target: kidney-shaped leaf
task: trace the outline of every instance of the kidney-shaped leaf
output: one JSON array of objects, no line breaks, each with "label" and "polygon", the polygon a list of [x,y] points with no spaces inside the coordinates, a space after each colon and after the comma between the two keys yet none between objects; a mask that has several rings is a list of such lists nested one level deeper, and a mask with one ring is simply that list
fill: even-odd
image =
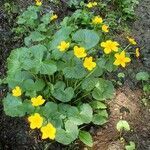
[{"label": "kidney-shaped leaf", "polygon": [[68,120],[65,124],[65,130],[63,129],[57,129],[56,136],[56,141],[65,145],[67,145],[74,141],[76,139],[77,139],[79,133],[77,125],[75,125],[72,121]]},{"label": "kidney-shaped leaf", "polygon": [[97,83],[95,88],[94,89],[92,93],[93,98],[97,100],[104,100],[113,98],[115,90],[114,91],[114,86],[113,85],[110,81],[102,79],[103,78],[100,78],[98,83]]},{"label": "kidney-shaped leaf", "polygon": [[100,38],[99,36],[95,31],[86,29],[81,29],[76,32],[75,33],[73,36],[73,40],[79,44],[81,46],[85,47],[86,49],[90,49],[96,46],[99,42]]},{"label": "kidney-shaped leaf", "polygon": [[22,102],[20,98],[16,97],[13,96],[9,94],[6,98],[4,98],[3,102],[4,110],[6,114],[7,115],[13,117],[20,117],[25,115],[25,112],[20,109],[22,106]]},{"label": "kidney-shaped leaf", "polygon": [[74,95],[74,91],[72,87],[69,87],[65,88],[66,86],[64,82],[59,81],[55,84],[54,89],[54,91],[52,93],[53,96],[60,101],[64,102],[68,102],[72,99]]}]

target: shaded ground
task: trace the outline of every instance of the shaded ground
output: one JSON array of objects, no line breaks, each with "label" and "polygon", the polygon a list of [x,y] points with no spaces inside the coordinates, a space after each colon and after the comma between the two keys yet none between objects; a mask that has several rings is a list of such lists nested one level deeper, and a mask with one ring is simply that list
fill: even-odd
[{"label": "shaded ground", "polygon": [[[150,150],[150,128],[149,111],[142,105],[141,100],[141,91],[133,90],[129,88],[132,84],[132,77],[129,77],[126,85],[117,91],[115,99],[109,103],[110,113],[110,119],[108,123],[104,127],[97,129],[98,128],[91,129],[92,134],[93,133],[95,141],[93,150],[123,150],[123,144],[119,140],[119,135],[115,128],[117,121],[121,118],[128,120],[133,130],[133,131],[128,133],[124,133],[124,136],[127,141],[131,140],[135,142],[138,150]],[[44,150],[44,145],[48,143],[41,142],[40,139],[35,132],[31,132],[27,124],[26,120],[18,118],[13,118],[5,116],[2,106],[0,102],[0,150]],[[140,4],[136,11],[138,18],[132,26],[133,30],[133,33],[140,44],[142,56],[139,61],[140,65],[141,66],[137,66],[137,60],[133,65],[131,72],[135,69],[140,68],[149,70],[150,64],[150,11],[150,0],[143,0]],[[15,41],[14,36],[11,30],[13,22],[11,22],[4,12],[5,11],[0,8],[0,77],[3,77],[5,73],[5,67],[6,59],[13,48],[20,47],[21,41]],[[50,150],[57,150],[70,149],[61,146],[63,145],[54,144],[50,146]],[[1,100],[6,92],[5,88],[0,86],[0,100]],[[30,3],[30,0],[27,0],[26,3],[22,3],[22,0],[19,3],[19,7],[23,8]],[[72,150],[81,149],[77,147],[75,148],[69,148]],[[18,14],[13,14],[14,20]],[[59,12],[59,14],[63,13],[64,15],[65,10]],[[61,6],[66,9],[66,6]],[[0,6],[2,5],[0,1]],[[46,9],[49,10],[49,7]]]}]

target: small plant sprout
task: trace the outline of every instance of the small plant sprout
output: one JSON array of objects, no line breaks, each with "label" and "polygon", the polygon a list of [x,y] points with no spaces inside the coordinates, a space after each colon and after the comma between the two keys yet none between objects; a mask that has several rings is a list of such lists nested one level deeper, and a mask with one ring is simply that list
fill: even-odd
[{"label": "small plant sprout", "polygon": [[130,144],[125,146],[125,150],[136,150],[136,146],[134,142],[132,141],[131,141],[128,143]]},{"label": "small plant sprout", "polygon": [[130,127],[127,121],[125,120],[119,120],[119,121],[116,126],[116,129],[120,132],[124,131],[122,130],[126,131],[130,131]]}]

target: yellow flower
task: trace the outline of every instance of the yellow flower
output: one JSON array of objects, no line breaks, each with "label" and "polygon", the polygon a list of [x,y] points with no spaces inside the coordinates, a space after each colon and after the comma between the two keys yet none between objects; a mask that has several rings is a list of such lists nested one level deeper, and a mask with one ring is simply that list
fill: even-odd
[{"label": "yellow flower", "polygon": [[99,45],[104,48],[104,52],[107,54],[111,53],[113,51],[117,52],[118,50],[118,46],[119,46],[118,42],[113,41],[109,40],[105,41],[107,42],[103,42]]},{"label": "yellow flower", "polygon": [[70,45],[69,41],[68,43],[64,41],[63,40],[57,48],[60,50],[58,51],[62,51],[62,52],[68,49]]},{"label": "yellow flower", "polygon": [[130,58],[125,56],[125,51],[122,51],[120,54],[118,53],[115,54],[116,61],[115,59],[114,65],[119,66],[120,64],[123,68],[124,67],[127,65],[125,64],[131,61],[131,59]]},{"label": "yellow flower", "polygon": [[134,38],[127,37],[128,41],[133,45],[137,45],[137,43]]},{"label": "yellow flower", "polygon": [[21,96],[22,92],[21,88],[18,86],[16,86],[12,91],[12,95],[16,97],[17,97]]},{"label": "yellow flower", "polygon": [[41,6],[42,4],[43,3],[39,0],[35,0],[37,6]]},{"label": "yellow flower", "polygon": [[30,128],[33,129],[37,128],[41,128],[41,127],[43,123],[43,118],[39,115],[41,114],[36,113],[35,114],[28,117],[28,121],[30,122]]},{"label": "yellow flower", "polygon": [[96,64],[97,63],[93,62],[93,58],[91,57],[86,57],[83,63],[83,66],[89,70],[89,71],[93,70],[96,66]]},{"label": "yellow flower", "polygon": [[47,139],[48,138],[53,140],[54,138],[55,140],[56,132],[56,128],[50,123],[49,123],[45,126],[44,126],[40,129],[42,133],[42,139]]},{"label": "yellow flower", "polygon": [[57,19],[58,17],[56,14],[54,16],[53,14],[50,18],[51,21]]},{"label": "yellow flower", "polygon": [[136,48],[136,53],[135,51],[136,55],[137,59],[140,55],[140,51],[139,53],[140,49],[138,48]]},{"label": "yellow flower", "polygon": [[90,2],[86,5],[88,8],[92,8],[93,6],[92,2]]},{"label": "yellow flower", "polygon": [[37,106],[38,106],[42,105],[45,101],[41,95],[37,96],[39,97],[35,97],[31,98],[32,105],[36,107]]},{"label": "yellow flower", "polygon": [[86,54],[85,49],[86,48],[82,47],[75,46],[74,49],[74,55],[78,58],[83,58],[87,56],[87,52]]},{"label": "yellow flower", "polygon": [[97,2],[89,2],[86,6],[89,8],[91,8],[95,6],[97,6]]},{"label": "yellow flower", "polygon": [[104,20],[100,17],[98,16],[95,16],[92,20],[92,24],[96,24],[94,25],[98,24],[101,24],[103,21]]},{"label": "yellow flower", "polygon": [[97,2],[93,2],[93,6],[97,6]]},{"label": "yellow flower", "polygon": [[109,32],[109,27],[107,25],[103,25],[102,27],[102,31],[105,32]]}]

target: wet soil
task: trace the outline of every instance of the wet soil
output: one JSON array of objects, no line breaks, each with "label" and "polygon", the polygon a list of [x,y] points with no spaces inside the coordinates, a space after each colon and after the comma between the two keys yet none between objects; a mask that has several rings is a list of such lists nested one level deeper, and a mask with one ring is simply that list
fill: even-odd
[{"label": "wet soil", "polygon": [[[138,90],[138,84],[132,82],[132,77],[128,76],[128,78],[125,83],[125,86],[117,90],[115,99],[109,102],[108,105],[110,113],[110,118],[108,122],[105,126],[99,127],[91,127],[91,132],[94,138],[94,145],[93,150],[123,150],[124,144],[120,142],[120,134],[117,132],[115,127],[118,120],[122,118],[128,121],[133,131],[127,133],[123,133],[126,142],[130,141],[130,140],[135,142],[138,150],[150,150],[150,126],[149,109],[142,105],[141,99],[142,95],[142,91]],[[3,109],[1,102],[7,91],[6,87],[0,85],[0,150],[44,150],[48,145],[48,141],[42,142],[40,138],[37,133],[30,130],[26,120],[19,118],[13,118],[9,117],[4,114]],[[134,71],[134,76],[138,69],[146,70],[150,71],[150,11],[150,0],[142,0],[136,11],[137,16],[137,20],[132,24],[132,32],[135,36],[140,46],[141,50],[141,55],[140,59],[134,62],[130,73]],[[16,18],[18,14],[14,13],[13,15],[13,19],[10,20],[2,7],[1,1],[0,3],[0,77],[4,78],[6,71],[6,60],[9,55],[11,50],[21,46],[22,42],[14,40],[14,36],[11,30]],[[55,143],[57,144],[52,144],[46,149],[55,150],[67,150],[71,149],[76,150],[82,148],[74,147],[63,147],[62,145]],[[31,0],[27,0],[24,3],[23,0],[18,1],[16,2],[20,9],[25,9],[28,5],[32,3]],[[65,15],[66,12],[62,9],[60,12],[58,8],[56,8],[59,14]],[[61,6],[68,12],[65,4]],[[48,5],[45,9],[49,10]],[[3,5],[5,1],[2,0]],[[133,91],[133,86],[135,87]]]}]

